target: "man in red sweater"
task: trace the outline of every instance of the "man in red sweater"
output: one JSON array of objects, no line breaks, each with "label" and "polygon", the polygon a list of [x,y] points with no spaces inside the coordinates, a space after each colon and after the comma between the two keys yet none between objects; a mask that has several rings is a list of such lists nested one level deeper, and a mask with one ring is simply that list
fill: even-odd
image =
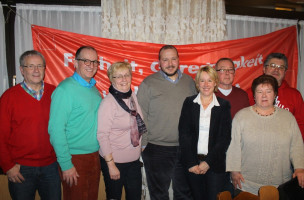
[{"label": "man in red sweater", "polygon": [[[296,119],[302,135],[304,140],[304,106],[303,99],[300,92],[296,88],[291,88],[285,80],[284,80],[286,72],[288,68],[288,62],[287,58],[284,54],[280,53],[270,53],[266,58],[264,62],[263,72],[268,75],[270,75],[276,78],[278,82],[279,88],[278,93],[275,104],[277,107],[285,109],[292,113]],[[247,90],[249,100],[251,105],[254,105],[255,103],[254,97],[251,89]]]},{"label": "man in red sweater", "polygon": [[218,74],[219,80],[218,90],[215,94],[220,97],[229,101],[231,105],[231,113],[232,119],[236,113],[243,108],[248,107],[249,103],[248,96],[246,92],[240,88],[233,86],[232,84],[234,80],[235,74],[235,69],[233,61],[229,58],[220,58],[217,62],[215,66],[215,68]]},{"label": "man in red sweater", "polygon": [[41,199],[52,200],[61,199],[61,187],[56,156],[49,140],[48,127],[49,113],[52,93],[55,88],[55,86],[43,82],[46,64],[43,55],[35,50],[23,52],[20,58],[20,71],[24,78],[23,82],[7,90],[0,98],[0,166],[7,175],[10,194],[13,200],[34,200],[37,189]]}]

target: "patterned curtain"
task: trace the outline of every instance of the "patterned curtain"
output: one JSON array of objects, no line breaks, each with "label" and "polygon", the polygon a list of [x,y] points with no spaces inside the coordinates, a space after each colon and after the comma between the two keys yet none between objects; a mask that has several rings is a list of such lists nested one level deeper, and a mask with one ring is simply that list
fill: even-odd
[{"label": "patterned curtain", "polygon": [[136,41],[169,44],[186,44],[212,42],[226,40],[226,34],[225,5],[224,0],[101,0],[101,27],[102,37],[115,39]]}]

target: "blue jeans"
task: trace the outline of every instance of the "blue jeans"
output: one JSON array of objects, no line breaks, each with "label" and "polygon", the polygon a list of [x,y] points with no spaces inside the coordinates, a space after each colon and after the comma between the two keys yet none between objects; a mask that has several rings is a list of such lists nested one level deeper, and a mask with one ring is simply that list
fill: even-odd
[{"label": "blue jeans", "polygon": [[16,183],[9,181],[9,191],[11,196],[13,200],[34,200],[36,191],[37,190],[42,200],[61,200],[61,185],[57,161],[47,166],[39,167],[26,166],[20,165],[20,172],[25,180],[21,183]]},{"label": "blue jeans", "polygon": [[106,189],[106,193],[107,199],[111,199],[119,200],[121,199],[122,191],[123,186],[124,186],[126,195],[126,200],[141,200],[142,187],[142,183],[141,164],[139,160],[133,161],[134,162],[122,163],[115,163],[116,166],[120,172],[120,179],[116,180],[112,180],[110,177],[109,170],[107,164],[104,159],[105,158],[100,157],[101,168],[104,178],[105,185]]}]

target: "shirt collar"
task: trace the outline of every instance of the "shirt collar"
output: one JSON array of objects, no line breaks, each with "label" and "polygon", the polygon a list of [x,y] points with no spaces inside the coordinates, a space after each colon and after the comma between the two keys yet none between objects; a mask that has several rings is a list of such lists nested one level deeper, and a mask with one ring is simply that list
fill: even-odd
[{"label": "shirt collar", "polygon": [[164,78],[172,83],[178,83],[178,82],[182,76],[182,74],[179,68],[177,71],[178,76],[176,80],[174,80],[170,79],[161,69],[160,72],[161,74]]},{"label": "shirt collar", "polygon": [[44,91],[44,81],[41,81],[41,89],[38,91],[33,90],[24,80],[22,83],[21,81],[21,87],[29,94],[36,99],[39,100],[42,98]]},{"label": "shirt collar", "polygon": [[[213,92],[213,99],[211,103],[210,103],[208,107],[211,105],[212,107],[215,106],[220,106],[220,104],[219,104],[216,96]],[[202,105],[200,96],[200,92],[193,101],[194,103],[198,103],[201,107]]]},{"label": "shirt collar", "polygon": [[79,83],[81,83],[79,84],[85,87],[90,88],[91,88],[96,84],[96,80],[93,78],[92,77],[89,83],[85,80],[75,71],[72,77]]}]

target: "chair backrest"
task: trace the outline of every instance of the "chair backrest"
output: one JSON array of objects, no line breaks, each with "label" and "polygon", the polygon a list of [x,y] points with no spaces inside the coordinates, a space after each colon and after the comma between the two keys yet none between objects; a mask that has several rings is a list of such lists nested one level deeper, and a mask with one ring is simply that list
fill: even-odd
[{"label": "chair backrest", "polygon": [[240,192],[240,194],[239,194],[234,198],[232,199],[235,200],[260,200],[260,198],[258,196],[248,192],[242,191],[244,192]]},{"label": "chair backrest", "polygon": [[217,194],[217,200],[232,200],[232,199],[231,195],[229,191],[223,191],[225,192],[221,192]]},{"label": "chair backrest", "polygon": [[273,186],[261,186],[259,190],[259,194],[260,200],[279,200],[279,193],[277,188]]}]

